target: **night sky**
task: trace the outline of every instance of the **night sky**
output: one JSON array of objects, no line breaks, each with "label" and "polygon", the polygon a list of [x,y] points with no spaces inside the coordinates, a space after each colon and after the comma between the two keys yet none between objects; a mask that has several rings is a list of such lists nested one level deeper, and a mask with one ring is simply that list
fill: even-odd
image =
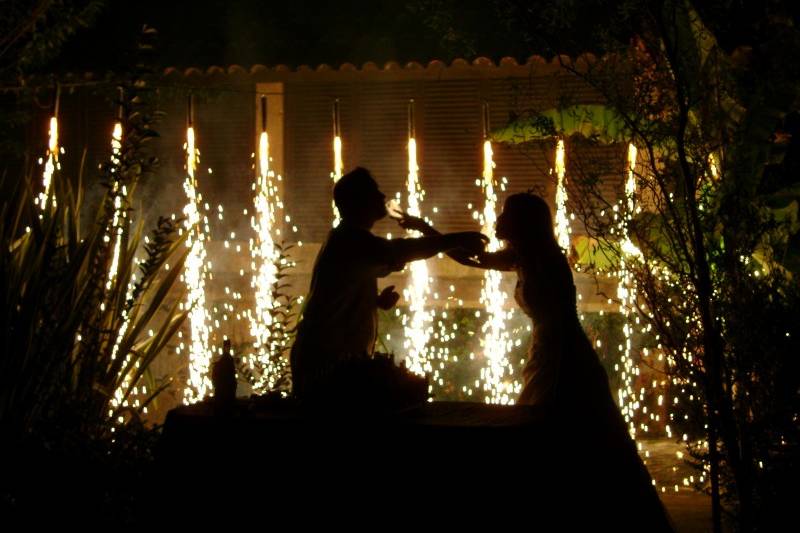
[{"label": "night sky", "polygon": [[[64,50],[60,67],[74,70],[113,67],[124,59],[119,52],[130,48],[143,24],[147,24],[159,30],[158,59],[162,66],[180,67],[239,64],[247,66],[259,63],[268,65],[281,64],[291,65],[352,62],[358,64],[368,61],[425,61],[452,55],[441,42],[441,37],[430,28],[405,3],[385,0],[337,2],[302,1],[278,2],[250,0],[208,0],[204,2],[144,0],[137,2],[113,2],[105,10],[91,30],[83,32]],[[501,43],[487,43],[484,52],[500,54]]]},{"label": "night sky", "polygon": [[[125,65],[141,27],[146,23],[159,31],[158,66],[265,65],[331,64],[397,61],[402,63],[413,60],[425,63],[433,59],[486,56],[496,60],[508,55],[523,60],[535,52],[547,56],[556,52],[576,55],[585,51],[598,52],[593,33],[614,26],[624,33],[625,25],[615,25],[624,9],[624,0],[563,0],[556,3],[539,0],[416,0],[405,2],[386,0],[331,2],[300,0],[289,1],[225,0],[186,1],[141,0],[109,2],[90,29],[80,31],[66,46],[52,69],[66,71],[114,69]],[[759,38],[759,29],[753,22],[768,16],[789,16],[797,20],[800,3],[768,1],[719,0],[697,3],[698,10],[726,49],[749,43]],[[570,32],[560,31],[560,27],[570,27]]]}]

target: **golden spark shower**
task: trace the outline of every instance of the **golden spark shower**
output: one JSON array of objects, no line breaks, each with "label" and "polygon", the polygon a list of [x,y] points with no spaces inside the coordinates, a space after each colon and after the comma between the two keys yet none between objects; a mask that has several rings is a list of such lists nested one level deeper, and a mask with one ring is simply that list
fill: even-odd
[{"label": "golden spark shower", "polygon": [[189,360],[189,376],[184,393],[184,402],[190,404],[202,400],[211,390],[209,371],[211,356],[210,341],[210,318],[206,305],[207,256],[206,248],[208,220],[200,212],[202,197],[198,191],[196,175],[199,158],[193,122],[193,101],[190,96],[189,104],[185,146],[186,156],[186,174],[183,186],[187,201],[183,210],[184,218],[184,231],[189,232],[185,244],[190,250],[185,262],[183,278],[188,294],[186,305],[190,312],[189,316],[190,332],[188,356]]},{"label": "golden spark shower", "polygon": [[[331,177],[334,184],[342,177],[343,173],[342,139],[341,140],[339,99],[337,97],[333,104],[333,159],[334,163]],[[333,227],[337,227],[340,222],[340,217],[338,209],[332,200],[333,218]]]},{"label": "golden spark shower", "polygon": [[[484,271],[480,300],[484,307],[486,318],[481,328],[483,353],[485,358],[485,364],[482,374],[484,386],[484,399],[486,403],[507,404],[513,403],[521,385],[512,381],[512,369],[507,357],[510,346],[509,336],[505,326],[510,314],[504,307],[508,296],[501,288],[502,272],[495,270]],[[488,252],[497,252],[500,248],[500,243],[495,234],[495,228],[497,217],[497,185],[494,178],[494,166],[492,146],[489,136],[489,113],[488,104],[483,105],[483,129],[484,133],[482,178],[480,184],[484,199],[483,211],[480,219],[482,223],[481,232],[489,237]]]},{"label": "golden spark shower", "polygon": [[[425,260],[413,261],[409,266],[410,272],[410,278],[408,286],[402,291],[409,306],[409,314],[403,317],[405,340],[403,345],[406,353],[406,366],[412,371],[421,375],[431,371],[426,349],[430,335],[429,326],[431,319],[430,313],[426,308],[426,303],[430,292],[428,267]],[[417,161],[417,147],[415,130],[414,101],[410,100],[408,106],[408,175],[406,183],[407,201],[406,211],[411,215],[417,217],[422,217],[421,204],[424,198],[424,194],[419,177],[419,169]],[[419,232],[409,231],[411,236],[419,236]]]},{"label": "golden spark shower", "polygon": [[44,169],[42,179],[43,190],[39,194],[37,198],[34,198],[34,203],[39,206],[42,210],[46,209],[53,177],[56,170],[60,169],[59,156],[59,148],[58,119],[55,115],[50,118],[48,134],[48,147],[44,161],[40,160],[40,163],[44,162]]},{"label": "golden spark shower", "polygon": [[267,97],[263,94],[260,99],[261,119],[261,129],[258,146],[258,167],[254,187],[254,214],[251,218],[251,225],[256,235],[251,244],[252,267],[254,271],[251,283],[251,287],[254,293],[255,307],[250,316],[250,333],[254,340],[254,352],[250,364],[251,368],[258,367],[254,389],[260,392],[271,390],[282,372],[285,362],[282,358],[276,356],[277,348],[272,330],[274,326],[273,309],[276,303],[273,297],[273,291],[276,280],[279,255],[275,240],[277,216],[277,211],[280,206],[275,172],[270,168],[269,139],[267,131]]},{"label": "golden spark shower", "polygon": [[568,198],[566,186],[566,170],[565,157],[566,151],[563,139],[558,139],[555,154],[555,166],[554,170],[557,178],[556,194],[555,199],[556,206],[555,225],[555,231],[558,243],[561,248],[569,253],[571,229],[569,222],[569,215],[567,209],[567,204]]}]

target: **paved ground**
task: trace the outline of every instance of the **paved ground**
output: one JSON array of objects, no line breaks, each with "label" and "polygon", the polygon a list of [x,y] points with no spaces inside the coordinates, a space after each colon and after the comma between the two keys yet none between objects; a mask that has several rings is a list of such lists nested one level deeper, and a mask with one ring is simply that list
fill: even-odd
[{"label": "paved ground", "polygon": [[[690,533],[711,531],[711,506],[710,497],[697,491],[691,487],[684,486],[683,479],[691,475],[697,476],[696,471],[677,457],[677,452],[685,451],[683,446],[667,439],[643,441],[643,451],[650,452],[642,455],[651,475],[656,482],[663,502],[670,514],[679,533]],[[678,491],[674,490],[677,484]]]}]

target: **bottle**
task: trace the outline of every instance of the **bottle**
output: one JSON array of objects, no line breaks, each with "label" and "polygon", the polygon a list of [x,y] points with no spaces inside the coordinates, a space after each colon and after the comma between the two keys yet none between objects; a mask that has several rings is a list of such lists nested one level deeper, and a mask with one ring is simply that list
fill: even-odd
[{"label": "bottle", "polygon": [[235,364],[231,351],[231,345],[230,340],[226,339],[223,345],[223,353],[219,359],[213,363],[211,371],[211,379],[214,391],[214,395],[213,400],[216,407],[223,410],[229,409],[235,404],[237,383]]}]

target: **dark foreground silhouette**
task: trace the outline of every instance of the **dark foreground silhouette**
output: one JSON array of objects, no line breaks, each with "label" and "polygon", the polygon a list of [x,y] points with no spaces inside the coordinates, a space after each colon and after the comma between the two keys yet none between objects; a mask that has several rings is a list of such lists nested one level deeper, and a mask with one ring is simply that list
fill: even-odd
[{"label": "dark foreground silhouette", "polygon": [[[299,495],[305,507],[364,505],[390,512],[405,501],[420,505],[431,483],[436,483],[438,501],[425,505],[426,513],[448,514],[457,503],[460,513],[493,516],[508,512],[530,526],[558,523],[557,530],[672,531],[672,527],[611,394],[606,373],[578,320],[572,271],[554,236],[549,208],[540,197],[530,194],[511,195],[498,219],[497,235],[507,246],[494,254],[483,251],[485,237],[474,233],[441,235],[421,219],[403,215],[400,225],[424,233],[424,238],[387,241],[369,233],[374,222],[386,215],[383,195],[367,171],[359,168],[341,179],[333,192],[343,223],[332,231],[316,259],[310,292],[291,357],[295,397],[238,400],[222,411],[211,402],[177,408],[169,413],[159,454],[165,473],[180,479],[199,480],[210,474],[223,477],[228,486],[248,486],[258,498],[281,502]],[[534,333],[518,406],[501,406],[470,403],[425,402],[428,383],[396,367],[390,357],[373,357],[377,307],[390,308],[398,299],[391,286],[377,296],[377,279],[413,260],[429,257],[442,250],[468,266],[517,272],[516,302],[532,320]],[[233,466],[232,457],[262,460],[264,471],[281,483],[249,483],[263,471]]]},{"label": "dark foreground silhouette", "polygon": [[596,436],[598,430],[588,418],[566,422],[541,407],[523,405],[505,406],[460,402],[433,402],[391,412],[307,409],[290,399],[265,401],[238,400],[234,410],[220,417],[210,402],[180,407],[169,413],[157,457],[164,495],[157,500],[172,511],[178,525],[219,513],[231,515],[231,520],[252,521],[262,513],[275,512],[291,521],[320,519],[329,525],[352,525],[401,524],[437,523],[451,527],[489,520],[493,531],[503,523],[536,531],[669,531],[667,524],[654,518],[650,508],[641,506],[641,485],[633,483],[626,450]]}]

